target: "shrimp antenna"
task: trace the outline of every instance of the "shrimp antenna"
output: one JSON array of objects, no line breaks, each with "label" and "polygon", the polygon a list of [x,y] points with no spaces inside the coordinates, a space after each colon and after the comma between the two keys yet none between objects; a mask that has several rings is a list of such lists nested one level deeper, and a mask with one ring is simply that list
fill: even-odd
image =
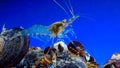
[{"label": "shrimp antenna", "polygon": [[73,16],[74,16],[74,11],[72,6],[70,0],[68,0],[69,2],[69,3],[71,10],[70,11]]},{"label": "shrimp antenna", "polygon": [[67,1],[69,1],[68,5],[65,0],[64,1],[65,3],[72,16],[74,17],[74,13],[70,0]]},{"label": "shrimp antenna", "polygon": [[63,9],[63,10],[68,16],[69,17],[70,17],[68,13],[63,6],[59,4],[56,0],[52,0],[62,9]]}]

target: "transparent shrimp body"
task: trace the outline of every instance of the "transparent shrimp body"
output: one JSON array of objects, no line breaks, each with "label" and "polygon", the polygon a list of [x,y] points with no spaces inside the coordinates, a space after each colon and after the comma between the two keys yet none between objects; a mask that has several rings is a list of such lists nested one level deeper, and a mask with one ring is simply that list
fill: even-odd
[{"label": "transparent shrimp body", "polygon": [[33,26],[26,30],[26,33],[31,37],[37,39],[41,41],[49,41],[51,32],[47,29],[49,29],[49,26],[37,25],[33,25]]},{"label": "transparent shrimp body", "polygon": [[[67,1],[64,1],[66,6],[67,6],[67,8],[71,14],[68,14],[68,13],[64,7],[59,3],[55,0],[52,1],[59,6],[68,16],[70,19],[67,20],[65,19],[59,22],[52,23],[52,24],[48,26],[38,25],[34,25],[28,29],[27,28],[26,32],[30,37],[38,39],[43,42],[46,43],[46,42],[50,42],[51,41],[53,46],[54,42],[60,41],[64,41],[65,38],[69,40],[70,42],[73,40],[71,40],[69,35],[71,35],[71,36],[76,38],[76,36],[73,30],[72,25],[72,23],[80,16],[75,16],[74,13],[73,8],[72,8],[70,0],[68,0],[68,4]],[[70,16],[71,15],[73,16]]]},{"label": "transparent shrimp body", "polygon": [[34,25],[28,29],[26,31],[27,34],[31,37],[39,40],[46,43],[47,42],[52,41],[53,44],[55,41],[56,38],[56,41],[60,41],[60,40],[64,41],[64,38],[66,38],[70,41],[71,41],[67,34],[70,34],[75,37],[75,34],[72,27],[71,26],[73,25],[71,25],[73,22],[75,20],[79,17],[77,16],[73,18],[72,18],[67,21],[63,20],[62,22],[56,22],[49,26],[38,25]]}]

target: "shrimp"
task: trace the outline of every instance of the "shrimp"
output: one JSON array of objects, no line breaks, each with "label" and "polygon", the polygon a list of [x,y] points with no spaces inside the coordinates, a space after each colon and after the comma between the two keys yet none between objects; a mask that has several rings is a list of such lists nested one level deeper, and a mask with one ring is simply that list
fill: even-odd
[{"label": "shrimp", "polygon": [[[72,16],[71,18],[67,20],[65,19],[64,19],[61,21],[56,22],[48,26],[38,25],[34,25],[28,29],[27,28],[26,32],[30,37],[38,39],[41,41],[44,41],[42,42],[46,43],[46,41],[51,41],[52,39],[52,45],[55,41],[55,37],[57,40],[58,41],[62,41],[60,40],[64,41],[64,38],[67,38],[71,43],[71,40],[68,36],[68,34],[72,34],[70,35],[75,36],[75,33],[74,32],[71,24],[80,16],[75,16],[73,10],[71,5],[71,7],[70,12]],[[52,1],[55,2],[58,6],[62,8],[66,14],[68,14],[66,10],[61,6],[63,5],[61,5],[55,0]],[[68,6],[67,3],[66,5]]]}]

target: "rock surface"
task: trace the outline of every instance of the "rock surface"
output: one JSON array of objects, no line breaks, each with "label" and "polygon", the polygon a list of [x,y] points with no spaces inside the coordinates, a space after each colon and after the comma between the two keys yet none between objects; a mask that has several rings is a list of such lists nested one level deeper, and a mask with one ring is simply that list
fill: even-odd
[{"label": "rock surface", "polygon": [[[62,41],[58,42],[60,44],[55,44],[55,47],[48,46],[50,47],[45,48],[45,50],[41,50],[41,48],[37,48],[39,47],[35,48],[33,47],[29,49],[29,51],[22,61],[15,67],[20,68],[25,68],[23,67],[30,68],[98,68],[98,65],[93,57],[89,55],[88,57],[88,53],[84,51],[86,50],[84,49],[83,45],[79,42],[77,41],[73,41],[75,44],[74,45],[70,42],[68,45],[64,44],[63,43],[65,42],[62,42],[62,45],[61,42]],[[74,50],[76,50],[75,52],[71,52]]]},{"label": "rock surface", "polygon": [[23,29],[19,28],[15,28],[8,30],[4,30],[0,35],[0,67],[3,68],[9,68],[14,66],[20,62],[23,57],[24,57],[28,50],[29,46],[29,39],[27,35],[25,35]]},{"label": "rock surface", "polygon": [[114,54],[113,54],[109,60],[104,64],[103,68],[120,68],[120,53],[116,53]]}]

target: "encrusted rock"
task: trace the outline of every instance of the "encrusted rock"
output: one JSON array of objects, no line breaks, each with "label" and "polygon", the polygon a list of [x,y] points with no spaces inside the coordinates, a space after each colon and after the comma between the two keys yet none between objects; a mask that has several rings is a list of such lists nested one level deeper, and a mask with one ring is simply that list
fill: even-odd
[{"label": "encrusted rock", "polygon": [[29,46],[29,40],[28,36],[24,33],[24,30],[20,28],[15,28],[8,30],[4,30],[0,35],[0,67],[3,68],[9,68],[16,65],[16,64],[20,62],[23,57],[24,57],[28,50]]},{"label": "encrusted rock", "polygon": [[103,68],[120,68],[120,53],[116,53],[112,55],[110,59],[111,60],[109,60],[104,64]]}]

